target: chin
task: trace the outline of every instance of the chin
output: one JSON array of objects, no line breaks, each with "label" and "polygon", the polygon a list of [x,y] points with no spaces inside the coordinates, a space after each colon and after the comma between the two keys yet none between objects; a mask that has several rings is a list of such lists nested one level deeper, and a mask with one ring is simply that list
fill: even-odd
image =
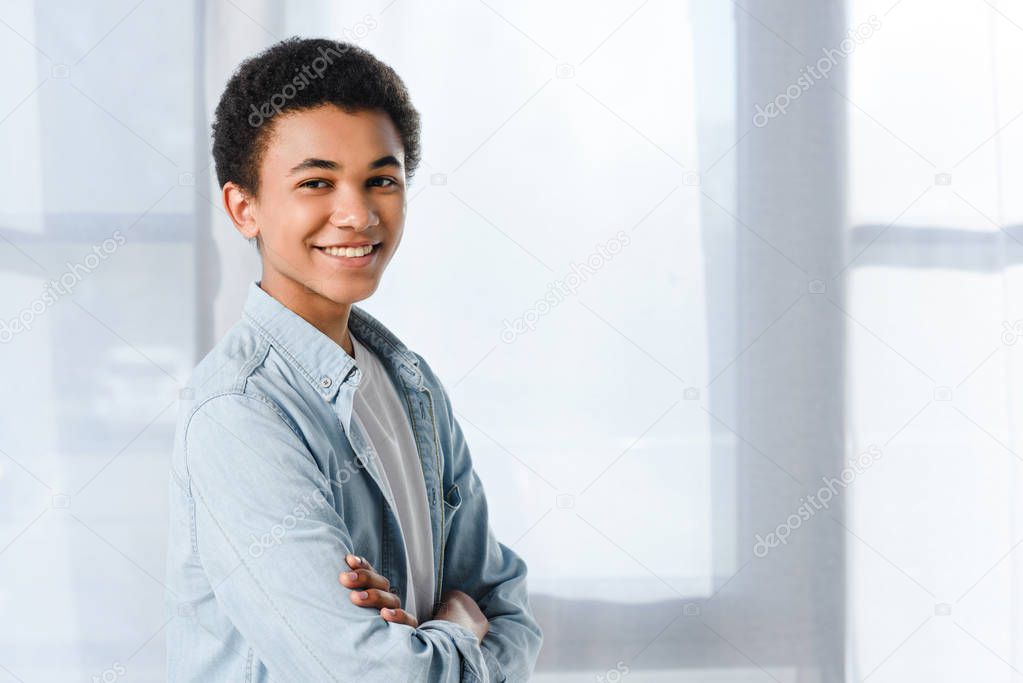
[{"label": "chin", "polygon": [[378,281],[358,283],[346,282],[335,279],[325,279],[321,277],[311,278],[304,278],[298,277],[293,279],[302,285],[307,295],[314,295],[340,305],[356,303],[369,297],[377,290]]},{"label": "chin", "polygon": [[362,286],[340,285],[328,286],[323,289],[318,290],[318,294],[339,305],[351,305],[362,301],[370,297],[376,290],[376,282]]}]

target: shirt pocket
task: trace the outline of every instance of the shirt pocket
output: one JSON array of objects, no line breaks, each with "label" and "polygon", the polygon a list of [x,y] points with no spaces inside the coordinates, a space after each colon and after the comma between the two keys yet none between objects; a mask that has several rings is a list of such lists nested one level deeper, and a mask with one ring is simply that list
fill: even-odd
[{"label": "shirt pocket", "polygon": [[453,484],[451,488],[445,493],[443,501],[444,511],[444,520],[443,537],[446,543],[455,514],[460,508],[462,503],[459,488],[457,484]]}]

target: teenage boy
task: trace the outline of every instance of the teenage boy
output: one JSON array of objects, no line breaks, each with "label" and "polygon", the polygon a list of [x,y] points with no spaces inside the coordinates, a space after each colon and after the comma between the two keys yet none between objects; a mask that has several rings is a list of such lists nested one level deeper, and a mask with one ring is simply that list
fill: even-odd
[{"label": "teenage boy", "polygon": [[392,69],[361,48],[332,40],[290,38],[243,62],[228,83],[214,114],[213,154],[225,209],[239,233],[256,243],[262,262],[262,280],[250,283],[243,316],[198,365],[184,391],[171,467],[168,572],[168,672],[170,681],[521,681],[530,678],[543,636],[528,604],[525,563],[490,531],[486,498],[446,391],[427,362],[355,303],[372,295],[402,238],[409,182],[420,160],[420,122],[403,83]]}]

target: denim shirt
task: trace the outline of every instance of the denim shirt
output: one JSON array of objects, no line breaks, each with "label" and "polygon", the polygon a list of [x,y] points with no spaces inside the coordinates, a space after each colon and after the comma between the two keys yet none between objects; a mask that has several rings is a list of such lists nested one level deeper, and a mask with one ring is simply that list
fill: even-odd
[{"label": "denim shirt", "polygon": [[442,620],[429,620],[414,627],[384,621],[377,609],[355,605],[337,576],[348,569],[346,553],[364,556],[389,584],[406,605],[406,558],[393,502],[384,497],[380,464],[352,407],[362,372],[340,346],[252,282],[241,318],[195,369],[182,396],[171,466],[167,580],[166,584],[168,681],[448,681],[452,682],[525,681],[532,673],[543,635],[529,607],[524,560],[496,539],[489,525],[487,500],[447,394],[427,362],[359,306],[351,306],[349,330],[378,355],[404,401],[422,464],[433,535],[436,604],[445,590],[458,589],[475,599],[491,626],[481,644],[467,628]]}]

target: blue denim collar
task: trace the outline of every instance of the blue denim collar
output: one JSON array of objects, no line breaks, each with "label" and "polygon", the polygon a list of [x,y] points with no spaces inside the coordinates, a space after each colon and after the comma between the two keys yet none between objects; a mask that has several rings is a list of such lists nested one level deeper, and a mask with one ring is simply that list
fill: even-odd
[{"label": "blue denim collar", "polygon": [[[243,316],[282,353],[292,360],[314,389],[328,401],[332,401],[345,382],[357,388],[363,372],[343,348],[314,326],[261,288],[260,281],[252,281],[250,285],[244,308]],[[415,386],[422,388],[423,379],[418,357],[399,339],[379,321],[358,306],[352,305],[349,318],[349,329],[386,364],[395,366],[409,378]]]}]

